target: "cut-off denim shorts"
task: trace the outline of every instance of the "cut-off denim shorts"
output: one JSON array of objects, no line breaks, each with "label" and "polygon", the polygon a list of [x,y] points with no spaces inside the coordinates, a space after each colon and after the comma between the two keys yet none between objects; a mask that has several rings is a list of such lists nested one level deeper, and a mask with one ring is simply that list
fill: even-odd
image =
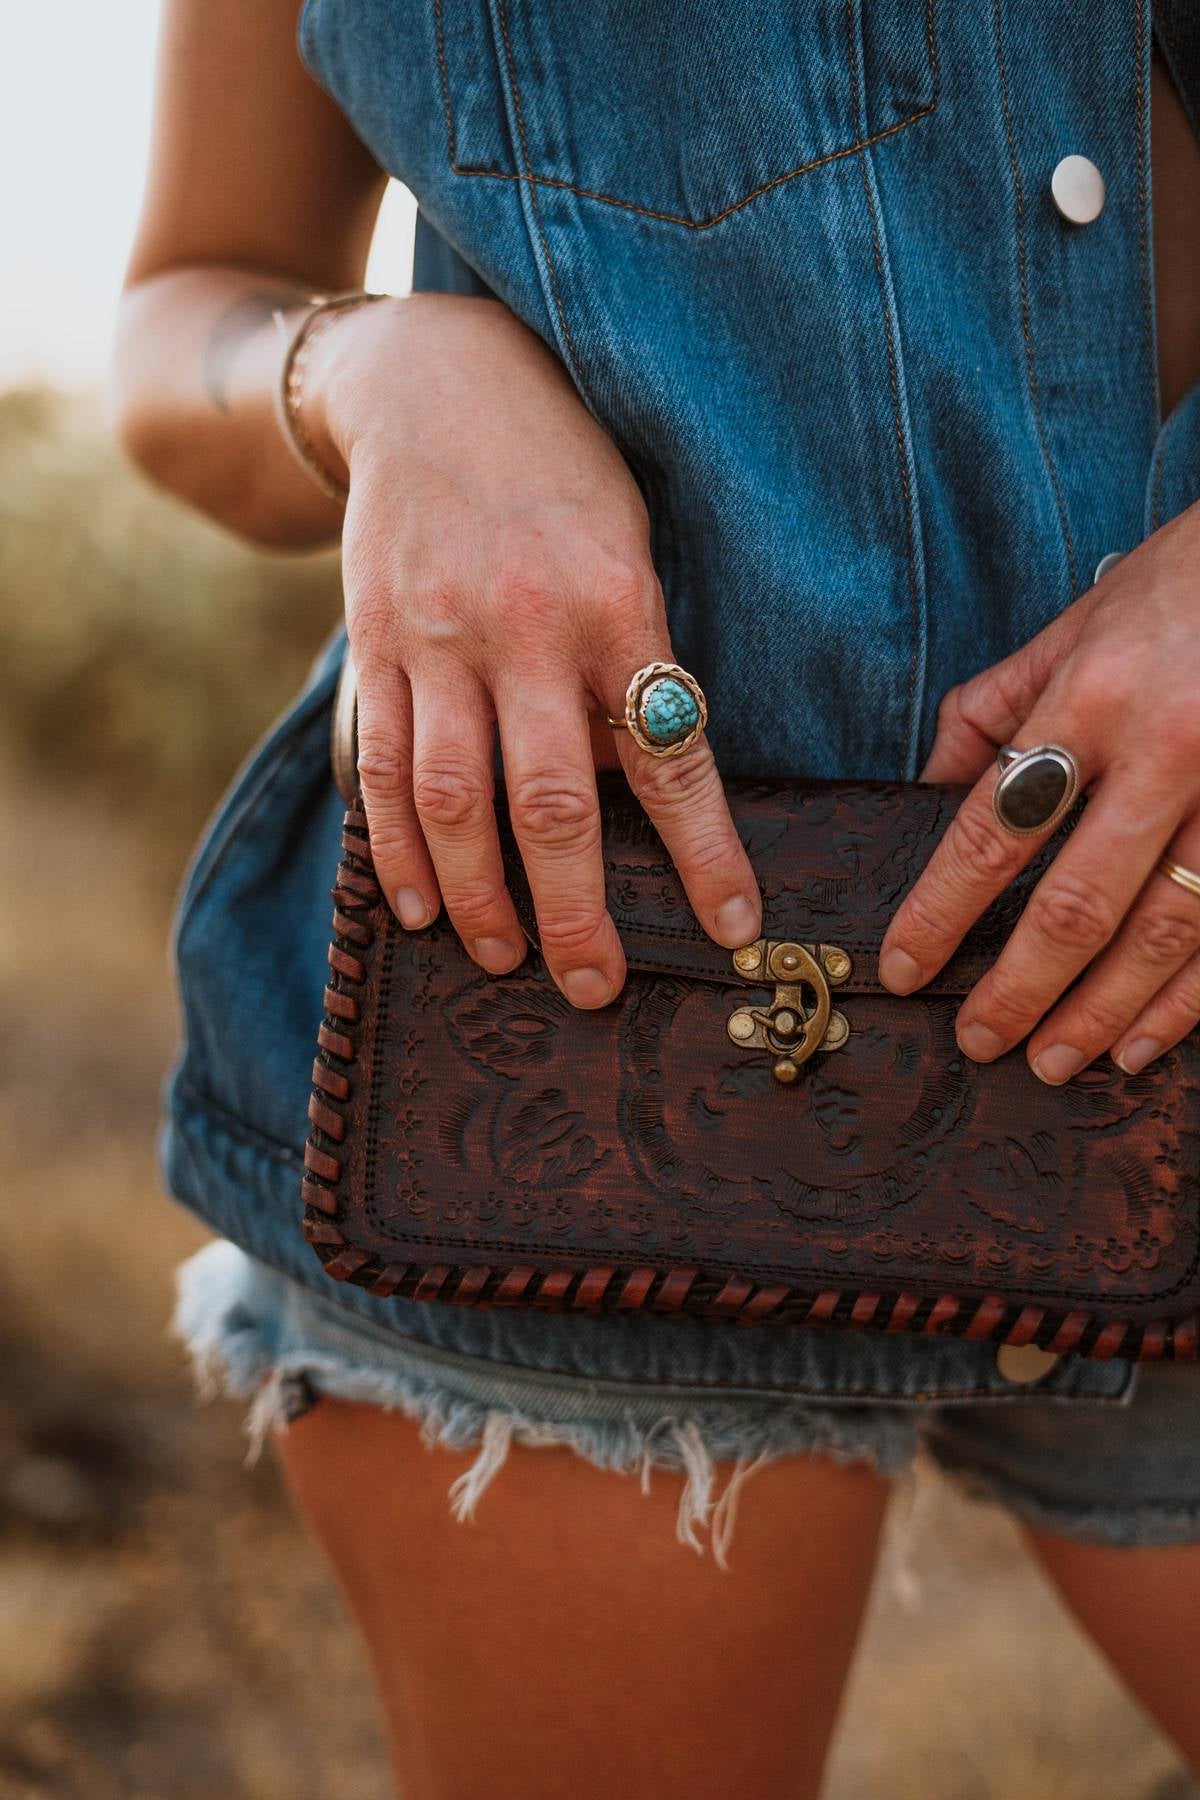
[{"label": "cut-off denim shorts", "polygon": [[[760,1327],[755,1385],[671,1378],[672,1333],[687,1333],[690,1321],[634,1320],[608,1375],[509,1362],[502,1357],[510,1318],[498,1316],[494,1335],[499,1355],[480,1355],[406,1338],[342,1309],[224,1240],[191,1257],[180,1272],[176,1329],[190,1348],[201,1385],[251,1399],[247,1425],[255,1452],[268,1429],[284,1429],[326,1396],[373,1404],[420,1420],[426,1445],[478,1449],[472,1464],[448,1485],[454,1517],[467,1521],[513,1445],[566,1445],[602,1470],[640,1474],[644,1491],[655,1464],[684,1472],[677,1515],[678,1539],[726,1564],[739,1492],[753,1471],[778,1457],[819,1454],[870,1465],[887,1477],[902,1476],[921,1449],[973,1496],[997,1501],[1028,1523],[1086,1541],[1116,1545],[1166,1545],[1200,1540],[1200,1381],[1187,1365],[1105,1365],[1102,1380],[1065,1358],[1036,1380],[1037,1396],[1003,1374],[1004,1358],[980,1356],[977,1386],[929,1396],[945,1378],[945,1343],[856,1337],[839,1343],[819,1332],[805,1334],[807,1355],[777,1387],[769,1382],[772,1331]],[[593,1321],[565,1320],[571,1333],[586,1338]],[[658,1334],[657,1354],[648,1354],[647,1335]]]}]

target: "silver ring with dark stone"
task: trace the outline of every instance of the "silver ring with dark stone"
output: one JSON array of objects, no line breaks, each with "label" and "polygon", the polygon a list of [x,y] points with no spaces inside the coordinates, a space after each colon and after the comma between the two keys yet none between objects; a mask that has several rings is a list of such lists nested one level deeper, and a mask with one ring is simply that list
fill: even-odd
[{"label": "silver ring with dark stone", "polygon": [[1006,832],[1016,836],[1028,836],[1048,831],[1058,824],[1073,803],[1080,788],[1080,771],[1074,756],[1060,745],[1044,745],[1021,751],[1007,744],[997,753],[1000,775],[992,793],[992,806],[997,821]]}]

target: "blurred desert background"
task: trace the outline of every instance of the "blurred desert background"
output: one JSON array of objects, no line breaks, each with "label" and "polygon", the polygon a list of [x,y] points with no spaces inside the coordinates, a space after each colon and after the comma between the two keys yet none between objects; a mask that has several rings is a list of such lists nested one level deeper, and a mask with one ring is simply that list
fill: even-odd
[{"label": "blurred desert background", "polygon": [[[110,9],[67,0],[53,8],[5,7],[8,53],[0,82],[7,276],[0,299],[0,831],[6,849],[0,868],[0,1098],[7,1242],[0,1268],[0,1800],[387,1800],[389,1787],[363,1663],[329,1579],[292,1518],[271,1457],[248,1470],[238,1406],[197,1403],[182,1355],[167,1333],[174,1266],[205,1238],[161,1192],[154,1156],[160,1091],[177,1031],[167,948],[171,907],[186,857],[234,767],[295,690],[341,607],[336,560],[252,555],[157,495],[120,463],[106,429],[100,395],[106,343],[144,157],[155,5],[138,0]],[[895,1509],[864,1644],[839,1733],[827,1800],[1195,1800],[1199,1791],[1058,1606],[1001,1514],[966,1502],[924,1470]],[[411,205],[394,191],[376,249],[371,285],[404,287]]]}]

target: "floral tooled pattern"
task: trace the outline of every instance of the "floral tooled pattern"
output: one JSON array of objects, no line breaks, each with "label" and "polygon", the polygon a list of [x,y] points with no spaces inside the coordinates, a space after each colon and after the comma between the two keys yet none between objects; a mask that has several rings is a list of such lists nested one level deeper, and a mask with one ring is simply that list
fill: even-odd
[{"label": "floral tooled pattern", "polygon": [[[374,1161],[387,1167],[393,1196],[408,1214],[417,1218],[427,1218],[437,1209],[420,1172],[423,1160],[419,1146],[422,1118],[404,1096],[401,1087],[401,1099],[391,1098],[382,1112],[374,1134]],[[368,1198],[368,1213],[377,1227],[386,1229],[386,1216],[380,1210],[374,1196]]]},{"label": "floral tooled pattern", "polygon": [[513,1095],[499,1099],[492,1123],[500,1167],[506,1176],[545,1187],[575,1182],[603,1160],[604,1154],[589,1127],[586,1113],[579,1106],[572,1106],[564,1089],[550,1087],[525,1096]]},{"label": "floral tooled pattern", "polygon": [[877,789],[795,791],[780,811],[786,827],[786,867],[773,867],[769,856],[762,886],[769,910],[779,917],[811,919],[822,934],[839,932],[854,939],[862,935],[864,898],[869,897],[869,927],[874,936],[876,921],[889,918],[910,882],[917,847],[939,833],[949,814],[941,791],[931,788],[912,805],[902,830],[884,829],[884,821],[895,812],[896,790],[883,786]]},{"label": "floral tooled pattern", "polygon": [[[861,1023],[843,1050],[815,1055],[790,1089],[776,1083],[768,1054],[731,1055],[724,1025],[733,1005],[728,993],[699,984],[660,979],[642,983],[626,1027],[634,1077],[623,1094],[622,1123],[640,1174],[661,1194],[666,1209],[685,1208],[709,1225],[756,1212],[774,1233],[772,1210],[808,1223],[860,1223],[905,1206],[927,1185],[944,1149],[970,1118],[975,1087],[956,1049],[949,1003],[911,1008],[891,1002],[892,1029]],[[711,1071],[679,1079],[666,1047],[682,1040],[708,1043],[713,1051]]]},{"label": "floral tooled pattern", "polygon": [[523,1077],[553,1062],[559,1050],[559,1034],[570,1015],[569,1003],[547,982],[522,978],[498,984],[473,984],[457,996],[446,1013],[446,1023],[465,1055],[484,1070],[506,1076]]},{"label": "floral tooled pattern", "polygon": [[[954,1158],[951,1193],[959,1217],[949,1235],[902,1234],[890,1227],[879,1228],[855,1244],[857,1255],[921,1271],[935,1260],[962,1267],[965,1279],[1004,1287],[1009,1281],[1074,1285],[1104,1271],[1115,1286],[1136,1272],[1147,1275],[1164,1266],[1168,1255],[1195,1254],[1197,1225],[1194,1183],[1183,1180],[1185,1147],[1197,1131],[1195,1083],[1179,1080],[1162,1088],[1143,1077],[1124,1077],[1113,1065],[1096,1064],[1065,1095],[1030,1081],[1020,1137],[1014,1136],[1011,1098],[990,1081],[981,1082],[971,1130]],[[1071,1130],[1053,1129],[1062,1103],[1072,1114]]]},{"label": "floral tooled pattern", "polygon": [[447,1025],[467,1057],[485,1073],[505,1079],[480,1110],[490,1150],[500,1171],[515,1184],[531,1184],[541,1189],[575,1182],[605,1159],[590,1125],[587,1106],[556,1082],[534,1085],[534,1077],[544,1068],[557,1068],[562,1062],[561,1032],[572,1016],[572,1008],[541,971],[531,977],[467,988],[447,1013]]},{"label": "floral tooled pattern", "polygon": [[[487,1223],[470,1197],[475,1172],[485,1168],[502,1182],[504,1228],[522,1233],[536,1230],[560,1235],[578,1230],[582,1201],[575,1197],[585,1179],[603,1165],[611,1151],[597,1141],[584,1097],[545,1077],[559,1071],[566,1054],[562,1034],[573,1010],[541,970],[501,982],[490,982],[462,958],[467,977],[427,1023],[426,1032],[448,1033],[460,1056],[461,1077],[440,1083],[435,1114],[438,1179],[417,1191],[409,1175],[411,1115],[382,1103],[380,1109],[394,1123],[378,1139],[391,1167],[400,1170],[401,1180],[374,1208],[375,1227],[389,1237],[403,1236],[406,1213],[431,1230]],[[412,1028],[388,1046],[389,1083],[401,1088],[415,1080],[411,1048],[422,1041],[420,1029]]]},{"label": "floral tooled pattern", "polygon": [[[1020,1139],[1013,1135],[1011,1118],[991,1087],[982,1095],[976,1123],[979,1134],[956,1164],[957,1193],[963,1208],[1000,1233],[988,1235],[987,1265],[1004,1273],[1021,1262],[1040,1274],[1063,1268],[1080,1277],[1102,1267],[1118,1278],[1134,1269],[1153,1270],[1176,1239],[1180,1206],[1191,1198],[1180,1183],[1182,1150],[1187,1130],[1182,1114],[1186,1084],[1125,1076],[1106,1058],[1088,1068],[1065,1090],[1034,1089]],[[1105,1192],[1107,1206],[1089,1230],[1089,1188]],[[1072,1118],[1069,1132],[1051,1129],[1054,1113],[1065,1106]],[[1038,1129],[1038,1110],[1046,1122]]]}]

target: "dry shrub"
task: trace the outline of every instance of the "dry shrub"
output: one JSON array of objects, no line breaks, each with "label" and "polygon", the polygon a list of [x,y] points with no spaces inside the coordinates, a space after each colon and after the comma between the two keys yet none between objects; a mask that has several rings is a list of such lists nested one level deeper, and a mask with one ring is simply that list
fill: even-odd
[{"label": "dry shrub", "polygon": [[338,620],[341,602],[336,556],[284,556],[249,549],[151,488],[119,455],[96,398],[28,387],[0,394],[0,633],[4,646],[5,703],[0,719],[5,761],[20,774],[81,787],[101,805],[144,814],[168,862],[177,861],[242,754],[302,681],[313,654]]}]

